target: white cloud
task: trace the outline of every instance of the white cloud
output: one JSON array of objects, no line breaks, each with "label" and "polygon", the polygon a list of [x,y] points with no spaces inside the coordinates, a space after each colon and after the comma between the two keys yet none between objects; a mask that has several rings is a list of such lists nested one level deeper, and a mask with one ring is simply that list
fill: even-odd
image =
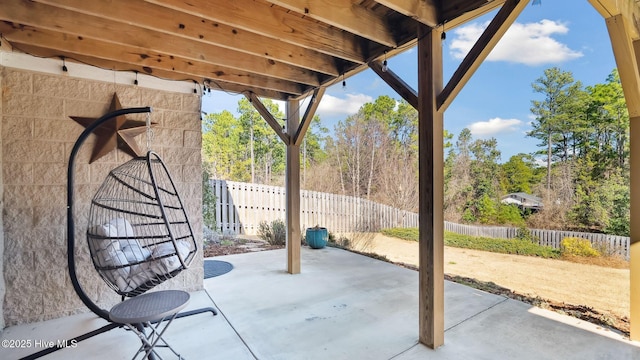
[{"label": "white cloud", "polygon": [[[505,34],[487,58],[488,61],[504,61],[534,66],[545,64],[557,64],[584,56],[582,52],[570,49],[567,45],[560,42],[553,38],[553,35],[565,34],[570,30],[565,24],[551,20],[544,19],[535,23],[514,23]],[[460,28],[454,31],[454,38],[451,42],[450,49],[451,55],[457,59],[463,59],[489,23],[487,22],[483,24],[475,23]]]},{"label": "white cloud", "polygon": [[277,105],[279,109],[282,113],[282,114],[286,114],[286,103],[285,101],[277,100],[273,100],[273,102]]},{"label": "white cloud", "polygon": [[503,133],[516,132],[523,123],[521,120],[515,119],[508,119],[494,118],[487,121],[482,121],[473,123],[468,127],[472,134],[476,136],[491,136],[496,134]]},{"label": "white cloud", "polygon": [[374,100],[371,96],[363,94],[346,94],[346,98],[339,98],[331,95],[325,94],[320,103],[318,109],[318,113],[326,116],[337,115],[351,115],[357,113],[361,106],[368,102],[372,102]]}]

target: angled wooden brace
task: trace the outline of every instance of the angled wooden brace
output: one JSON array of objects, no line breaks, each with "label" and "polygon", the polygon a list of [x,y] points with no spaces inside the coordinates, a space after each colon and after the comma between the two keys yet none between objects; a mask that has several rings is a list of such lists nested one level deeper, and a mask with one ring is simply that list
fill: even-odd
[{"label": "angled wooden brace", "polygon": [[257,95],[252,92],[247,91],[243,93],[247,99],[251,102],[254,107],[258,112],[276,133],[281,139],[285,145],[289,145],[291,143],[289,135],[284,133],[282,128],[275,118],[263,104],[257,96]]},{"label": "angled wooden brace", "polygon": [[320,87],[315,89],[311,98],[310,103],[305,113],[293,139],[292,143],[297,146],[301,145],[305,135],[310,125],[318,107],[325,91],[325,87]]},{"label": "angled wooden brace", "polygon": [[404,99],[413,107],[418,110],[418,95],[416,91],[412,88],[405,82],[396,74],[389,69],[384,70],[383,72],[381,63],[378,61],[372,61],[368,66],[383,80],[399,95]]},{"label": "angled wooden brace", "polygon": [[528,4],[529,0],[508,0],[502,7],[463,60],[447,84],[437,98],[437,106],[439,111],[444,112],[481,64],[486,58],[501,38]]}]

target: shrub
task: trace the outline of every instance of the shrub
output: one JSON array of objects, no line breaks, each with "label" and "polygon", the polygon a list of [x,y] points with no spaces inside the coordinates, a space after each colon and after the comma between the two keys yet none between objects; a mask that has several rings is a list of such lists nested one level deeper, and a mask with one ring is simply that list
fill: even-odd
[{"label": "shrub", "polygon": [[327,245],[329,246],[341,248],[350,248],[351,246],[351,240],[343,235],[335,236],[337,235],[331,232],[328,232],[328,241]]},{"label": "shrub", "polygon": [[567,237],[562,240],[561,245],[561,251],[562,255],[569,255],[587,257],[597,257],[601,255],[599,251],[593,248],[589,240],[575,237]]},{"label": "shrub", "polygon": [[258,236],[262,239],[266,241],[271,245],[285,245],[286,239],[286,226],[283,220],[279,219],[276,219],[269,224],[265,221],[260,222],[258,228]]},{"label": "shrub", "polygon": [[202,178],[202,203],[203,219],[203,223],[206,228],[210,230],[216,230],[216,215],[215,208],[217,200],[209,180],[211,176],[209,171],[206,166],[203,165]]},{"label": "shrub", "polygon": [[523,225],[519,227],[517,231],[516,238],[522,240],[527,240],[537,244],[539,243],[539,238],[533,235],[530,230],[525,226]]},{"label": "shrub", "polygon": [[512,204],[504,204],[500,203],[498,206],[498,213],[497,224],[510,224],[518,226],[523,227],[525,223],[520,210],[516,205]]},{"label": "shrub", "polygon": [[463,222],[466,223],[474,223],[476,220],[476,218],[470,208],[466,208],[463,213],[462,218]]},{"label": "shrub", "polygon": [[386,236],[398,238],[406,240],[418,241],[419,237],[419,228],[388,228],[383,230],[382,228],[381,233]]},{"label": "shrub", "polygon": [[444,241],[446,246],[465,248],[499,253],[535,256],[546,258],[557,258],[561,255],[559,250],[546,246],[541,246],[528,240],[518,239],[502,239],[470,236],[457,234],[449,232],[445,232],[445,237]]},{"label": "shrub", "polygon": [[[502,253],[544,257],[545,258],[558,258],[560,255],[560,251],[547,246],[539,246],[536,238],[529,233],[523,232],[523,237],[515,239],[503,239],[480,237],[468,236],[445,231],[444,234],[444,242],[446,246],[465,248]],[[382,229],[381,233],[387,236],[399,238],[407,240],[418,241],[419,237],[419,228],[391,228],[391,229]]]}]

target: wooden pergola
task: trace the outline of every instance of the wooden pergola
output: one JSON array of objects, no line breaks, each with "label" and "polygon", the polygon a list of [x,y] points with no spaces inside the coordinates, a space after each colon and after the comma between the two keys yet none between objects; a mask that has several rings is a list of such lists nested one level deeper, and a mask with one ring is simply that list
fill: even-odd
[{"label": "wooden pergola", "polygon": [[[176,80],[192,80],[209,88],[245,94],[287,146],[287,271],[292,274],[300,273],[300,144],[326,88],[370,67],[419,113],[419,198],[420,210],[419,341],[433,349],[444,343],[443,203],[443,113],[509,27],[528,4],[528,0],[116,0],[105,1],[67,0],[3,0],[0,9],[2,47],[34,55],[80,62],[108,69],[130,71]],[[631,339],[640,339],[640,220],[640,189],[640,80],[638,62],[640,58],[639,0],[588,0],[606,20],[631,119],[631,184],[631,233]],[[442,43],[443,25],[448,30],[497,9],[496,15],[449,81],[444,83],[442,65]],[[416,45],[418,61],[418,89],[413,89],[390,70],[383,69],[383,60]],[[260,97],[287,101],[286,132],[260,103]],[[301,100],[311,96],[312,100],[302,118],[297,112]]]}]

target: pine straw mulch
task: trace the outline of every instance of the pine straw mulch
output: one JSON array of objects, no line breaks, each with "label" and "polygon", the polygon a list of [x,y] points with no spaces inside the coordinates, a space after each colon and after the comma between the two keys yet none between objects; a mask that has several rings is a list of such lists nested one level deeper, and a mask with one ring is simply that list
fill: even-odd
[{"label": "pine straw mulch", "polygon": [[238,238],[236,239],[226,239],[217,244],[209,244],[204,246],[203,252],[205,257],[213,257],[217,256],[239,254],[258,251],[272,250],[284,248],[284,246],[274,245],[270,245],[266,242],[247,239]]},{"label": "pine straw mulch", "polygon": [[[596,310],[587,306],[564,303],[518,293],[491,282],[486,282],[467,277],[445,274],[445,279],[483,291],[521,301],[540,308],[550,310],[586,321],[620,333],[628,337],[630,332],[629,317],[622,317],[612,313]],[[204,256],[208,257],[246,253],[249,252],[281,249],[285,246],[274,246],[262,241],[257,241],[237,239],[217,244],[206,245],[204,249]],[[414,265],[390,261],[386,257],[376,254],[356,251],[346,248],[342,249],[384,261],[416,271],[419,269]],[[617,267],[614,265],[625,266],[621,264],[601,264],[605,266]]]}]

